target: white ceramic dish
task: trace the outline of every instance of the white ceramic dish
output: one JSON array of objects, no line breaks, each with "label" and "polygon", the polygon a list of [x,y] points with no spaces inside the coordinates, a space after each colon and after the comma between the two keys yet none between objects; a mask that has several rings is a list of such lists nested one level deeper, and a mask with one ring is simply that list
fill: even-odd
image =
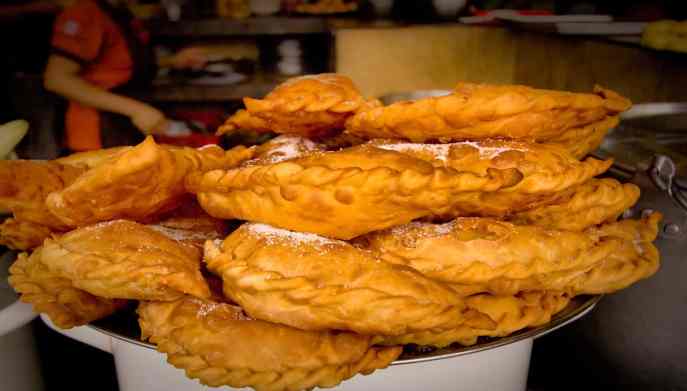
[{"label": "white ceramic dish", "polygon": [[[599,300],[601,296],[588,296],[575,299],[567,308],[546,325],[517,333],[509,337],[491,340],[466,348],[446,348],[427,353],[405,354],[388,368],[377,371],[369,376],[357,376],[337,386],[337,391],[380,390],[408,391],[417,389],[448,390],[474,391],[483,390],[516,391],[525,390],[533,340],[583,316],[591,310]],[[119,384],[121,391],[182,391],[210,390],[196,381],[187,378],[183,372],[166,363],[166,357],[155,350],[153,345],[138,340],[134,316],[121,314],[91,325],[65,330],[57,329],[46,316],[41,317],[47,325],[62,334],[105,351],[114,355]]]}]

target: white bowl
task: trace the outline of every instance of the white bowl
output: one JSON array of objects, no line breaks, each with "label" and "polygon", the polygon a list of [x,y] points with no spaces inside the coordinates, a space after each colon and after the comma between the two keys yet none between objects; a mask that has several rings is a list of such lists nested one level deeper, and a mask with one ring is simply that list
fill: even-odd
[{"label": "white bowl", "polygon": [[[531,350],[534,339],[565,325],[583,316],[591,310],[599,300],[599,296],[578,300],[546,325],[468,348],[454,349],[443,349],[429,354],[401,358],[385,369],[376,371],[368,376],[357,375],[335,387],[337,391],[386,390],[408,391],[421,389],[475,391],[489,390],[508,391],[524,391],[526,386]],[[186,377],[182,371],[166,363],[166,357],[155,350],[153,346],[117,332],[110,326],[84,326],[66,330],[57,329],[46,316],[42,316],[43,321],[57,332],[110,353],[114,355],[120,391],[198,391],[211,389]]]}]

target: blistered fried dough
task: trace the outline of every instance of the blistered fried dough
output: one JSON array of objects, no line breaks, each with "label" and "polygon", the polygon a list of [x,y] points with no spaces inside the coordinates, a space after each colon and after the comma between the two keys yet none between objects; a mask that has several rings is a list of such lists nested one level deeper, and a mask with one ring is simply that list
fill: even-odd
[{"label": "blistered fried dough", "polygon": [[269,132],[300,135],[308,137],[319,136],[332,133],[343,129],[345,120],[362,105],[364,101],[357,89],[349,78],[341,75],[333,74],[320,74],[299,77],[290,79],[280,85],[263,99],[244,98],[245,110],[240,110],[226,121],[218,130],[218,134],[230,133],[238,129],[252,130],[260,133]]},{"label": "blistered fried dough", "polygon": [[448,288],[423,276],[410,268],[386,263],[375,257],[373,253],[356,248],[346,242],[327,239],[320,236],[277,229],[266,225],[248,223],[240,227],[221,244],[206,242],[205,259],[209,270],[222,277],[224,294],[239,304],[253,317],[306,330],[325,330],[330,329],[349,330],[364,334],[385,335],[399,335],[422,330],[445,330],[464,324],[475,324],[488,328],[493,324],[483,315],[467,309],[462,299]]},{"label": "blistered fried dough", "polygon": [[517,183],[521,177],[517,170],[486,169],[484,175],[458,171],[452,168],[435,167],[424,161],[402,153],[382,150],[368,145],[332,152],[312,154],[300,158],[272,164],[251,166],[230,170],[216,170],[187,177],[187,189],[196,194],[201,205],[210,215],[220,218],[234,218],[265,223],[297,231],[312,232],[335,238],[348,239],[371,231],[405,223],[425,215],[447,213],[455,205],[462,192],[492,191]]},{"label": "blistered fried dough", "polygon": [[609,130],[617,126],[619,122],[619,116],[610,116],[605,119],[580,128],[569,129],[560,135],[551,139],[547,140],[547,143],[558,144],[567,150],[576,158],[582,158],[599,147]]},{"label": "blistered fried dough", "polygon": [[200,272],[200,251],[193,247],[182,244],[152,229],[137,223],[123,220],[117,220],[80,228],[65,234],[58,238],[45,240],[42,250],[41,262],[57,275],[71,280],[74,286],[101,297],[146,300],[175,300],[185,294],[206,298],[210,296],[209,289]]},{"label": "blistered fried dough", "polygon": [[251,387],[259,391],[304,390],[316,387],[332,387],[359,373],[368,374],[387,366],[401,353],[401,347],[371,347],[370,338],[354,334],[328,331],[310,332],[248,318],[238,306],[190,298],[185,298],[174,302],[142,302],[138,309],[142,338],[157,344],[158,350],[167,354],[168,363],[185,370],[188,377],[197,379],[203,384],[211,386]]},{"label": "blistered fried dough", "polygon": [[27,221],[23,221],[12,218],[7,218],[0,226],[0,245],[4,245],[11,249],[22,250],[28,250],[40,246],[46,238],[47,238],[53,233],[49,227]]},{"label": "blistered fried dough", "polygon": [[453,343],[457,343],[465,346],[474,345],[479,337],[502,337],[527,328],[541,325],[549,322],[552,316],[564,309],[569,302],[569,297],[564,294],[552,292],[524,292],[514,296],[495,296],[487,294],[480,294],[465,299],[468,306],[488,315],[495,322],[496,327],[490,330],[464,326],[449,330],[437,332],[427,331],[404,335],[396,337],[375,337],[375,343],[386,345],[408,344],[429,345],[439,347],[444,347]]},{"label": "blistered fried dough", "polygon": [[30,257],[25,253],[20,254],[15,262],[9,269],[10,274],[9,283],[21,296],[22,301],[31,304],[36,312],[47,314],[55,325],[65,329],[85,324],[106,316],[114,312],[119,308],[125,305],[125,301],[108,299],[94,296],[82,290],[75,288],[69,279],[63,278],[47,269],[40,261],[41,253],[40,247]]},{"label": "blistered fried dough", "polygon": [[624,211],[636,203],[640,195],[640,190],[636,185],[628,183],[623,184],[614,179],[606,178],[602,179],[591,179],[583,184],[568,191],[559,197],[553,204],[540,206],[530,210],[517,213],[508,219],[518,224],[532,224],[553,229],[580,231],[592,226],[615,221]]},{"label": "blistered fried dough", "polygon": [[658,225],[663,216],[656,212],[640,220],[624,220],[616,223],[603,225],[597,229],[592,229],[599,235],[619,238],[624,240],[620,250],[611,254],[604,263],[592,269],[572,282],[570,290],[575,294],[592,294],[611,293],[627,287],[642,279],[650,277],[658,270],[660,262],[660,255],[653,242],[658,234]]},{"label": "blistered fried dough", "polygon": [[[500,294],[513,294],[517,292],[531,290],[551,290],[567,292],[572,295],[585,294],[597,294],[610,293],[624,288],[655,273],[659,266],[659,254],[652,242],[656,238],[661,217],[660,213],[655,213],[650,216],[639,220],[625,220],[591,228],[587,231],[587,235],[595,235],[605,240],[612,240],[619,241],[619,246],[600,262],[590,267],[572,272],[564,271],[538,275],[523,279],[496,279],[480,286],[473,286],[473,291],[477,289]],[[456,287],[462,289],[466,287]]]},{"label": "blistered fried dough", "polygon": [[630,101],[611,91],[596,86],[593,94],[586,94],[536,89],[518,85],[495,85],[460,83],[451,95],[395,103],[388,106],[378,107],[371,105],[360,110],[346,122],[346,128],[349,133],[367,138],[405,139],[417,142],[432,140],[445,141],[467,139],[505,138],[545,141],[560,135],[569,129],[579,128],[616,115],[630,108]]},{"label": "blistered fried dough", "polygon": [[613,162],[609,160],[603,161],[592,158],[588,158],[580,162],[558,145],[543,145],[513,141],[491,140],[483,140],[475,142],[461,142],[449,144],[428,144],[373,142],[379,148],[398,151],[429,162],[435,166],[470,172],[482,176],[492,169],[514,169],[521,173],[523,177],[516,185],[490,192],[466,192],[459,195],[448,217],[463,216],[503,216],[518,211],[527,209],[544,202],[549,202],[559,192],[580,184],[608,169]]},{"label": "blistered fried dough", "polygon": [[26,160],[0,160],[0,211],[12,212],[17,220],[28,221],[58,230],[68,229],[62,222],[49,212],[45,205],[45,200],[51,192],[59,191],[70,185],[83,173],[85,169],[48,161]]},{"label": "blistered fried dough", "polygon": [[243,166],[275,163],[300,157],[312,153],[325,151],[324,146],[309,139],[298,136],[288,135],[280,135],[259,146],[256,148],[254,158],[242,163]]},{"label": "blistered fried dough", "polygon": [[83,152],[76,153],[63,157],[54,160],[54,162],[66,165],[81,167],[89,169],[93,168],[108,160],[113,157],[132,149],[132,147],[126,146],[124,147],[116,147]]},{"label": "blistered fried dough", "polygon": [[46,200],[49,210],[65,224],[74,227],[119,218],[141,220],[151,215],[176,207],[184,193],[184,177],[192,172],[231,167],[252,156],[252,150],[240,146],[226,152],[215,145],[198,149],[159,146],[153,141],[152,137],[148,137],[144,142],[133,148],[120,154],[88,171],[63,190],[50,194]]},{"label": "blistered fried dough", "polygon": [[376,253],[386,262],[408,266],[433,279],[454,285],[481,285],[497,279],[518,280],[551,273],[584,271],[601,262],[619,247],[620,240],[602,240],[599,236],[578,232],[551,230],[535,226],[521,226],[488,218],[460,218],[446,224],[412,223],[387,230],[371,233],[359,239],[359,245]]},{"label": "blistered fried dough", "polygon": [[225,238],[229,228],[226,222],[208,215],[198,204],[196,200],[192,198],[187,198],[174,210],[160,216],[157,221],[147,225],[150,228],[162,233],[166,236],[186,244],[194,246],[202,251],[205,240],[212,240]]}]

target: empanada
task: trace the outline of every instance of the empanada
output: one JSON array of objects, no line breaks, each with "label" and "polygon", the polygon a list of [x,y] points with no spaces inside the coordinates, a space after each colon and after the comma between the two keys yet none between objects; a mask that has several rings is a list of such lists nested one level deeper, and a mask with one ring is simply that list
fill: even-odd
[{"label": "empanada", "polygon": [[10,274],[9,283],[20,295],[22,301],[31,304],[36,312],[47,314],[52,322],[59,327],[65,329],[86,324],[109,315],[126,304],[124,300],[114,300],[95,296],[75,287],[70,280],[50,271],[40,260],[41,256],[41,249],[39,248],[32,253],[30,257],[27,253],[21,253],[9,270]]},{"label": "empanada", "polygon": [[198,379],[201,383],[211,386],[251,387],[260,391],[277,390],[303,390],[318,387],[331,387],[359,373],[368,374],[387,366],[401,353],[401,347],[373,347],[369,337],[354,334],[328,331],[316,332],[299,330],[286,326],[251,319],[238,307],[227,304],[192,298],[183,298],[173,302],[142,302],[138,309],[142,338],[157,344],[158,350],[167,354],[168,363],[185,370],[188,377]]},{"label": "empanada", "polygon": [[201,205],[210,215],[220,218],[250,220],[298,231],[316,233],[333,238],[348,239],[372,231],[404,223],[423,216],[449,213],[462,199],[464,193],[490,192],[515,185],[523,178],[517,169],[484,168],[477,174],[467,170],[460,171],[450,167],[436,167],[421,159],[402,153],[384,150],[371,145],[365,145],[334,152],[316,153],[278,163],[248,166],[230,170],[217,170],[189,175],[186,188],[196,194]]},{"label": "empanada", "polygon": [[346,132],[369,139],[376,138],[403,139],[421,143],[430,140],[450,141],[455,140],[473,140],[491,138],[500,138],[536,141],[546,141],[559,136],[568,130],[603,121],[628,109],[631,105],[630,101],[614,92],[597,86],[592,94],[587,94],[537,89],[519,85],[496,85],[461,83],[447,96],[425,98],[414,101],[397,102],[387,106],[367,105],[346,121]]},{"label": "empanada", "polygon": [[117,220],[80,228],[53,239],[47,239],[42,246],[41,262],[54,274],[70,280],[75,287],[101,297],[146,300],[174,300],[186,294],[206,298],[210,297],[210,290],[200,272],[201,252],[192,245],[186,245],[144,225],[124,220]]},{"label": "empanada", "polygon": [[240,110],[227,120],[218,130],[218,134],[230,133],[238,129],[245,129],[261,133],[270,132],[298,135],[308,137],[321,136],[335,133],[343,129],[345,121],[351,115],[362,105],[364,101],[359,92],[350,79],[342,75],[332,74],[320,74],[303,76],[290,79],[280,85],[263,99],[244,98],[245,110]]},{"label": "empanada", "polygon": [[554,229],[580,231],[592,226],[615,221],[622,213],[636,203],[640,195],[640,190],[636,185],[629,183],[623,184],[612,178],[597,179],[595,178],[567,191],[559,196],[550,204],[539,206],[529,210],[519,212],[509,217],[509,220],[518,224],[531,224]]},{"label": "empanada", "polygon": [[123,152],[89,170],[67,187],[48,196],[46,202],[48,209],[66,225],[76,227],[97,222],[123,218],[134,220],[143,220],[152,215],[172,209],[178,205],[185,192],[184,187],[184,179],[190,173],[222,168],[229,168],[252,156],[252,150],[240,146],[226,152],[216,146],[209,146],[197,149],[159,146],[153,141],[152,137],[148,137],[144,142],[129,150]]},{"label": "empanada", "polygon": [[483,314],[468,310],[461,297],[442,284],[431,280],[413,269],[384,262],[371,252],[359,249],[343,241],[333,240],[312,234],[304,234],[275,228],[262,224],[247,223],[238,228],[223,243],[207,242],[204,256],[209,270],[223,278],[223,290],[226,296],[241,305],[248,314],[258,319],[279,323],[306,330],[325,330],[330,329],[349,330],[364,334],[385,335],[400,335],[423,330],[446,330],[464,324],[479,325],[488,329],[492,324]]},{"label": "empanada", "polygon": [[444,347],[454,343],[466,346],[474,345],[480,337],[503,337],[525,328],[538,326],[549,322],[554,315],[564,309],[570,301],[569,297],[565,294],[553,292],[526,292],[513,296],[495,296],[487,294],[481,294],[466,298],[467,305],[487,315],[496,323],[496,327],[492,329],[481,329],[464,325],[453,329],[439,332],[427,331],[403,335],[396,337],[376,337],[374,342],[385,345],[408,344],[428,345],[439,347]]}]

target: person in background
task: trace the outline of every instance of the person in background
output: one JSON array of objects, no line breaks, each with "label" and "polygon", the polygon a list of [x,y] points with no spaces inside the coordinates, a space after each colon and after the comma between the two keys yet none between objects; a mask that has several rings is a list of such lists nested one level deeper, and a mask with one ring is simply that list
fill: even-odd
[{"label": "person in background", "polygon": [[[156,72],[154,56],[149,43],[149,36],[140,23],[128,10],[124,2],[117,0],[77,0],[57,17],[53,27],[52,48],[44,75],[44,88],[67,99],[69,103],[65,116],[65,139],[67,148],[72,151],[83,151],[136,143],[148,134],[164,132],[167,122],[164,114],[153,106],[126,95],[125,91],[135,88],[141,89],[151,82]],[[201,51],[192,49],[178,51],[173,60],[173,66],[180,68],[202,66],[205,61]]]}]

